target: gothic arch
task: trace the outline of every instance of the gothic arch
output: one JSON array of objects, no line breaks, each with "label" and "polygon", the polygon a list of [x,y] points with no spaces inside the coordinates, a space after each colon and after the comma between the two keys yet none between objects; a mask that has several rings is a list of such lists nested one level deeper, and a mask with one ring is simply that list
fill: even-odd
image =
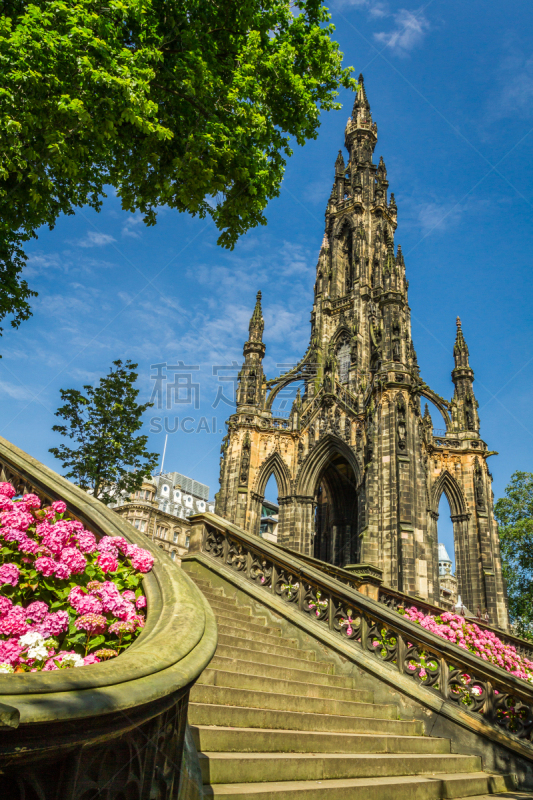
[{"label": "gothic arch", "polygon": [[332,345],[337,345],[337,344],[344,334],[350,339],[352,334],[346,324],[340,324],[337,328],[331,340]]},{"label": "gothic arch", "polygon": [[297,480],[296,494],[303,496],[313,496],[317,483],[324,468],[331,457],[336,454],[342,455],[346,460],[353,470],[357,485],[361,484],[361,471],[359,463],[353,451],[343,440],[332,434],[326,434],[306,457],[298,473]]},{"label": "gothic arch", "polygon": [[462,515],[467,515],[468,511],[464,495],[460,486],[456,480],[447,469],[439,477],[432,487],[431,494],[430,510],[437,515],[441,496],[444,490],[449,503],[452,518]]},{"label": "gothic arch", "polygon": [[332,234],[334,238],[339,238],[340,235],[346,224],[348,225],[350,229],[354,232],[355,230],[355,225],[353,220],[346,214],[339,218],[336,222],[333,228]]},{"label": "gothic arch", "polygon": [[285,497],[291,495],[291,476],[287,465],[278,451],[274,451],[263,463],[260,468],[256,478],[254,490],[257,495],[263,497],[264,495],[267,483],[273,473],[277,482],[279,494],[280,497]]}]

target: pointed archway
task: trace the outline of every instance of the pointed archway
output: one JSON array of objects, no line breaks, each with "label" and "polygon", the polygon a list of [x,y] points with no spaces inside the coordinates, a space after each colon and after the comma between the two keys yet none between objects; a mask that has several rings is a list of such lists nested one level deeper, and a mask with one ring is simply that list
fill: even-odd
[{"label": "pointed archway", "polygon": [[311,452],[303,465],[299,476],[297,494],[313,498],[314,508],[311,536],[311,555],[320,560],[340,566],[359,561],[358,515],[359,511],[359,465],[353,451],[340,439],[332,434],[327,434]]}]

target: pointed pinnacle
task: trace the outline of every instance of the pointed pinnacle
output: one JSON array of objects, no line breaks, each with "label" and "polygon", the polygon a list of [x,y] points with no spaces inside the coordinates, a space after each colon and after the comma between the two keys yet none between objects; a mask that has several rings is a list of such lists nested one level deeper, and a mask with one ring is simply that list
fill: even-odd
[{"label": "pointed pinnacle", "polygon": [[256,297],[256,303],[252,317],[253,321],[262,319],[262,314],[261,301],[262,295],[261,291],[258,291]]}]

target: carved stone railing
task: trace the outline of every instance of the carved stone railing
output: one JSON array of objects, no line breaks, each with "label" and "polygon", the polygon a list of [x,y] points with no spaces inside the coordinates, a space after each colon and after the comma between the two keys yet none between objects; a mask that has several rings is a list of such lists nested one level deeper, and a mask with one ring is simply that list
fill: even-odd
[{"label": "carved stone railing", "polygon": [[200,514],[192,518],[189,559],[197,554],[223,572],[235,574],[248,587],[247,592],[259,601],[291,607],[297,616],[304,615],[306,632],[319,636],[322,629],[337,641],[347,643],[354,655],[361,654],[359,663],[370,664],[380,680],[387,680],[391,686],[398,686],[417,701],[469,729],[473,734],[488,737],[529,760],[533,757],[533,687],[503,670],[435,635],[384,605],[343,584],[304,562],[298,556],[251,535],[213,514]]},{"label": "carved stone railing", "polygon": [[[216,646],[216,623],[211,609],[190,578],[173,564],[169,557],[110,509],[0,437],[0,480],[10,480],[21,493],[32,491],[48,502],[59,499],[65,500],[70,515],[79,520],[98,537],[114,534],[153,552],[155,568],[142,579],[147,601],[146,626],[133,644],[119,656],[104,663],[60,671],[0,675],[0,796],[13,800],[32,797],[41,800],[76,800],[89,797],[124,798],[131,800],[176,800],[179,794],[189,690],[213,656]],[[179,796],[194,797],[193,790]],[[181,775],[182,787],[188,775]]]}]

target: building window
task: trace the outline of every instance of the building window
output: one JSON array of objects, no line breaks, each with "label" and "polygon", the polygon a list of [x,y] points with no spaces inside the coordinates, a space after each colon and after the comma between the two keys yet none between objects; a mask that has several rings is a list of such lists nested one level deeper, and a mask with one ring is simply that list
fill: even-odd
[{"label": "building window", "polygon": [[158,526],[157,529],[157,535],[158,537],[163,539],[167,539],[168,531],[168,529],[162,526]]},{"label": "building window", "polygon": [[178,531],[174,531],[173,535],[173,539],[174,543],[177,543],[178,541]]},{"label": "building window", "polygon": [[190,539],[189,535],[186,535],[185,540],[185,547],[189,548],[189,543]]},{"label": "building window", "polygon": [[146,532],[146,526],[147,520],[143,519],[136,518],[133,522],[134,527],[142,532]]},{"label": "building window", "polygon": [[175,560],[176,552],[174,549],[171,553],[171,559],[174,560]]}]

